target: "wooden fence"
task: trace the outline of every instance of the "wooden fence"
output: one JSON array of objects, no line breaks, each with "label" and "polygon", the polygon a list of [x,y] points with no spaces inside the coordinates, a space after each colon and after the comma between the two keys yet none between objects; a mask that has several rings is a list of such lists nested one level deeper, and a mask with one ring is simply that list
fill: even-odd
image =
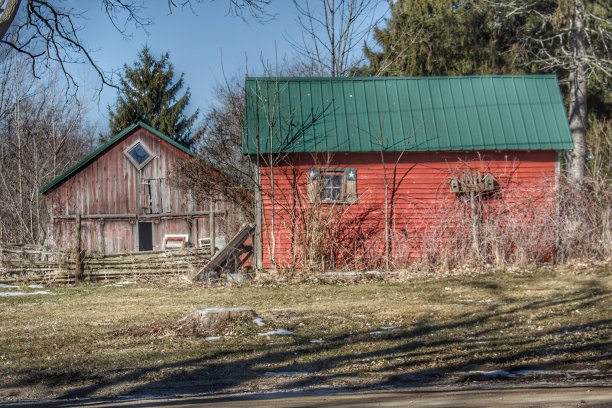
[{"label": "wooden fence", "polygon": [[[165,251],[157,251],[106,255],[86,254],[81,258],[80,279],[87,281],[94,281],[107,279],[140,278],[169,275],[184,275],[193,276],[210,261],[210,249],[206,247]],[[0,244],[0,283],[10,284],[19,283],[74,283],[79,269],[75,252],[70,251],[53,250],[45,247],[29,245],[13,245]]]}]

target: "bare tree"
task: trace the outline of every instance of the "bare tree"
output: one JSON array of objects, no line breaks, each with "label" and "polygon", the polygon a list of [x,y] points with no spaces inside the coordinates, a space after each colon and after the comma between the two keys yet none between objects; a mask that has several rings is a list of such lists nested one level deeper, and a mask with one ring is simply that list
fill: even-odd
[{"label": "bare tree", "polygon": [[253,189],[255,185],[254,168],[248,157],[242,154],[242,144],[244,129],[244,92],[243,85],[236,79],[218,85],[215,90],[217,104],[213,105],[206,113],[203,121],[197,130],[197,137],[201,139],[195,149],[199,157],[179,164],[173,169],[171,177],[174,183],[183,190],[192,192],[197,201],[207,200],[211,195],[222,197],[240,210],[248,222],[252,222],[254,217]]},{"label": "bare tree", "polygon": [[[523,30],[524,35],[517,39],[517,46],[522,47],[524,64],[537,66],[540,71],[556,71],[568,85],[569,95],[569,121],[575,147],[569,158],[571,179],[579,185],[584,179],[587,154],[588,91],[589,83],[592,79],[609,84],[612,77],[612,51],[609,46],[612,42],[612,8],[608,2],[601,0],[558,0],[553,7],[543,7],[542,2],[537,0],[482,0],[485,7],[493,7],[505,17],[520,15],[536,17],[539,22],[538,30],[528,29]],[[530,24],[534,25],[532,19],[525,19]]]},{"label": "bare tree", "polygon": [[[28,57],[35,77],[39,77],[41,72],[52,62],[59,64],[63,73],[69,84],[78,88],[77,84],[69,68],[69,64],[84,63],[92,67],[101,81],[101,86],[114,86],[111,75],[96,63],[86,45],[81,41],[78,21],[84,17],[81,13],[65,5],[59,0],[0,0],[0,43],[14,49]],[[153,21],[146,16],[144,2],[136,0],[101,0],[100,6],[117,31],[127,36],[129,24],[144,31]],[[261,20],[266,16],[265,7],[272,0],[228,0],[230,14],[243,17],[248,13],[255,18]],[[166,0],[170,14],[175,8],[188,8],[195,12],[194,3],[202,3],[204,0]]]},{"label": "bare tree", "polygon": [[304,67],[308,74],[321,76],[328,75],[334,77],[347,75],[359,64],[360,60],[355,53],[356,49],[361,47],[377,21],[374,15],[375,9],[380,0],[314,0],[314,6],[312,0],[293,0],[298,15],[297,22],[302,31],[300,39],[289,38],[288,40],[304,63]]},{"label": "bare tree", "polygon": [[84,117],[85,109],[77,99],[65,100],[63,90],[57,86],[57,69],[50,71],[50,76],[42,82],[33,82],[26,60],[14,51],[0,63],[0,72],[3,90],[0,101],[0,191],[0,241],[23,243],[43,243],[45,237],[48,214],[44,199],[37,191],[51,180],[63,172],[91,147],[94,131],[85,125]]}]

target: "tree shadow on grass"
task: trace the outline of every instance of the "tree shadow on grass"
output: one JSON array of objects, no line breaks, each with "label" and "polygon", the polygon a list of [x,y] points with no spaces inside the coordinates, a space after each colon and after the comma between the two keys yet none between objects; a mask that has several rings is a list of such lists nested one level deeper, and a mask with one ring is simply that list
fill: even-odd
[{"label": "tree shadow on grass", "polygon": [[[596,316],[583,323],[546,326],[547,319],[557,318],[607,302],[611,295],[599,281],[592,279],[575,292],[527,302],[506,302],[486,304],[476,312],[461,313],[451,320],[437,321],[433,318],[388,331],[364,330],[356,332],[341,332],[325,338],[325,343],[311,343],[312,337],[295,336],[285,344],[243,344],[214,352],[202,358],[195,358],[126,371],[113,377],[94,378],[94,383],[74,388],[58,397],[64,399],[88,397],[99,394],[118,386],[132,395],[164,395],[213,392],[220,393],[257,387],[275,376],[274,389],[283,391],[315,386],[332,389],[338,385],[356,388],[397,388],[409,386],[430,386],[462,381],[462,373],[484,369],[559,369],[597,366],[608,373],[611,359],[610,325],[612,321],[608,316]],[[60,383],[68,384],[71,378],[46,378],[32,374],[25,374],[10,387],[24,387],[41,384],[51,387]],[[276,372],[305,373],[301,375],[275,377]],[[524,331],[515,329],[517,325],[531,325]],[[366,381],[346,381],[350,378],[362,378]]]}]

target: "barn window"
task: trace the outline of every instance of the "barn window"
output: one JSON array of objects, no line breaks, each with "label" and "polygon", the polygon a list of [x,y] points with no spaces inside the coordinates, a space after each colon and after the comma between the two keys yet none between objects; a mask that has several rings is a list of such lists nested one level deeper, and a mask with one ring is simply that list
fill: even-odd
[{"label": "barn window", "polygon": [[357,173],[355,168],[344,169],[328,168],[313,168],[308,170],[308,198],[311,203],[354,203],[357,201],[356,186]]},{"label": "barn window", "polygon": [[143,168],[146,164],[155,157],[142,141],[137,141],[125,150],[125,154],[135,167],[139,169]]}]

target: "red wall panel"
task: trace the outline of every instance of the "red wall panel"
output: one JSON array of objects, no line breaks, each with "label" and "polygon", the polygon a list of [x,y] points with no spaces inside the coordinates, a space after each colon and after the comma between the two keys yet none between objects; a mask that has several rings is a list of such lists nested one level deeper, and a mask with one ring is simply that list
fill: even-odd
[{"label": "red wall panel", "polygon": [[[263,268],[272,268],[272,256],[278,268],[289,266],[300,256],[292,242],[308,232],[306,217],[312,206],[306,200],[307,171],[311,168],[356,168],[358,202],[354,204],[321,204],[319,211],[328,213],[324,223],[336,231],[344,257],[367,251],[373,257],[380,257],[384,252],[386,211],[392,211],[394,215],[390,220],[396,241],[406,243],[395,247],[396,257],[417,258],[422,250],[424,232],[432,229],[456,206],[457,196],[450,192],[449,180],[466,171],[478,171],[492,174],[499,185],[499,194],[495,199],[485,201],[485,207],[518,205],[527,198],[528,205],[547,212],[555,186],[556,153],[552,151],[508,151],[482,153],[444,152],[385,153],[382,157],[380,153],[337,154],[332,157],[305,155],[290,155],[284,164],[275,166],[272,173],[267,166],[260,166],[262,185],[262,214]],[[394,190],[393,208],[389,205],[385,208],[385,185],[388,185],[388,195]]]}]

